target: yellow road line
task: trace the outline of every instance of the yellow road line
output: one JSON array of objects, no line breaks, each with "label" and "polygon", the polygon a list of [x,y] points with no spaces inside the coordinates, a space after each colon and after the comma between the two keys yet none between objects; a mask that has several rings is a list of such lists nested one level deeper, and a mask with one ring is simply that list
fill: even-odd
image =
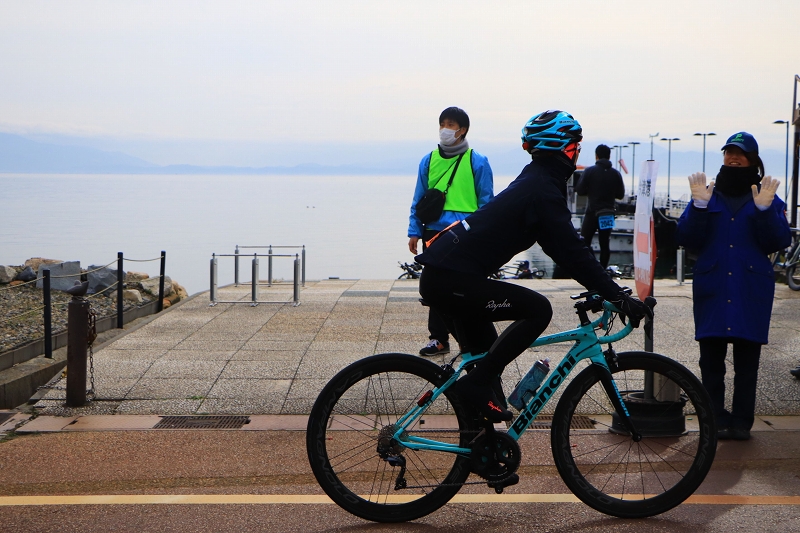
[{"label": "yellow road line", "polygon": [[[232,495],[212,494],[204,495],[190,494],[184,495],[180,494],[164,495],[75,495],[53,496],[8,496],[0,497],[0,507],[7,506],[80,505],[143,505],[166,504],[214,504],[218,505],[241,504],[329,504],[334,503],[325,495]],[[580,501],[572,494],[461,494],[455,496],[449,503],[572,503]],[[735,495],[694,495],[683,503],[688,504],[717,505],[800,505],[800,496],[757,496]],[[393,496],[384,501],[391,503],[399,503],[410,501],[408,497]]]}]

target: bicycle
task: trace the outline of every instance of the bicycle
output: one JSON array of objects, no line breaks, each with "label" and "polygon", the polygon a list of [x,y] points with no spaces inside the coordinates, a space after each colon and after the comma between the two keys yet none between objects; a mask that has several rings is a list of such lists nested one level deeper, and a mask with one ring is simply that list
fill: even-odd
[{"label": "bicycle", "polygon": [[398,261],[400,268],[404,270],[404,273],[400,275],[397,279],[417,279],[421,276],[422,267],[419,263],[415,262],[411,264],[407,263],[403,263]]},{"label": "bicycle", "polygon": [[489,277],[493,279],[542,279],[546,274],[546,270],[535,267],[531,268],[528,260],[520,260],[514,265],[505,265],[490,275]]},{"label": "bicycle", "polygon": [[788,286],[795,291],[800,290],[800,229],[795,228],[791,228],[793,238],[792,243],[787,249],[771,254],[770,258],[774,269],[776,266],[784,270]]},{"label": "bicycle", "polygon": [[617,265],[609,265],[606,269],[610,276],[616,279],[634,279],[634,269],[633,264],[624,264],[621,268]]},{"label": "bicycle", "polygon": [[[569,489],[588,506],[610,515],[629,518],[654,516],[677,506],[695,491],[710,469],[716,451],[716,428],[709,397],[699,380],[685,367],[663,356],[646,352],[615,353],[612,344],[632,332],[630,320],[618,333],[611,332],[618,309],[592,292],[572,297],[581,324],[578,328],[538,338],[533,347],[563,342],[575,343],[504,432],[500,431],[461,400],[451,387],[463,372],[486,354],[461,353],[441,367],[415,356],[391,353],[371,356],[349,365],[328,382],[313,405],[307,427],[307,453],[313,473],[326,494],[343,509],[364,519],[380,522],[404,522],[430,514],[446,504],[464,485],[485,484],[499,493],[519,480],[516,473],[522,457],[518,441],[581,360],[591,362],[566,387],[552,417],[551,446],[557,470]],[[590,320],[587,312],[603,312],[599,319]],[[600,344],[610,345],[604,352]]]}]

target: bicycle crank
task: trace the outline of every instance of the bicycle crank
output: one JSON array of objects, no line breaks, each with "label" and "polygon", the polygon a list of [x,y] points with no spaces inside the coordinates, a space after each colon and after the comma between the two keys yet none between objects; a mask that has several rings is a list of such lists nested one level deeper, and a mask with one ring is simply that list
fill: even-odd
[{"label": "bicycle crank", "polygon": [[511,437],[505,433],[498,433],[494,431],[488,431],[477,437],[472,443],[471,464],[471,471],[488,481],[487,485],[495,490],[498,494],[503,492],[504,487],[514,485],[520,481],[516,472],[521,462],[521,451],[517,442]]}]

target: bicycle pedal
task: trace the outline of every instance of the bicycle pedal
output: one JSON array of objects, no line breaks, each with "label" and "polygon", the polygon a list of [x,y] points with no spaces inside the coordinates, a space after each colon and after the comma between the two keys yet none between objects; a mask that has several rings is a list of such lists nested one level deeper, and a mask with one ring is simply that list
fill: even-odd
[{"label": "bicycle pedal", "polygon": [[497,494],[501,494],[505,487],[511,486],[515,485],[519,483],[519,477],[515,472],[502,480],[494,482],[491,481],[487,483],[488,486],[493,488]]}]

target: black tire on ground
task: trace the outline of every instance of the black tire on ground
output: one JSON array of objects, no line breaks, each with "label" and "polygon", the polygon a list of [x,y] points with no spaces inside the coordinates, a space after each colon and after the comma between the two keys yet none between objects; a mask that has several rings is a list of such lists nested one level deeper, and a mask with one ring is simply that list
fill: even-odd
[{"label": "black tire on ground", "polygon": [[[439,366],[415,356],[403,354],[383,354],[369,357],[352,364],[341,371],[324,387],[311,410],[307,431],[307,451],[313,473],[326,494],[345,510],[364,519],[380,522],[400,522],[413,520],[431,513],[443,506],[456,494],[470,473],[470,459],[450,453],[409,449],[400,446],[396,448],[405,459],[407,488],[396,490],[395,484],[400,468],[392,466],[377,454],[378,439],[382,429],[389,427],[427,392],[448,378]],[[447,391],[429,405],[422,420],[428,419],[428,426],[421,424],[419,419],[407,429],[406,435],[422,436],[467,447],[477,433],[473,415]],[[393,434],[394,430],[385,430],[384,434]]]},{"label": "black tire on ground", "polygon": [[796,291],[800,290],[800,271],[797,264],[788,267],[786,271],[787,284],[791,289]]},{"label": "black tire on ground", "polygon": [[[591,507],[603,513],[624,518],[641,518],[662,513],[680,504],[694,492],[704,479],[712,464],[716,449],[716,427],[709,397],[699,380],[682,365],[661,355],[644,352],[619,353],[619,366],[612,374],[638,429],[650,423],[650,435],[637,442],[622,428],[612,422],[614,412],[600,380],[601,369],[593,365],[581,372],[568,386],[558,404],[554,415],[551,442],[555,462],[562,479],[578,498]],[[653,376],[655,396],[663,400],[670,394],[679,401],[645,401],[638,391],[644,390],[648,372]],[[576,429],[577,415],[588,416],[596,429]]]}]

